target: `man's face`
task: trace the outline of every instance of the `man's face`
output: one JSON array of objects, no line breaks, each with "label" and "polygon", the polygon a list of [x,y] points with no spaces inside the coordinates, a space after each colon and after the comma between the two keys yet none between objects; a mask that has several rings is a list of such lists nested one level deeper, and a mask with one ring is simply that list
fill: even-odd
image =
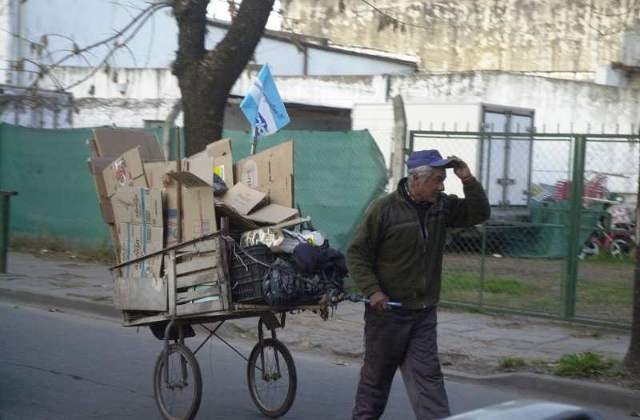
[{"label": "man's face", "polygon": [[444,191],[444,181],[446,177],[445,169],[441,168],[433,168],[432,171],[427,179],[423,181],[417,180],[413,183],[413,187],[411,193],[416,200],[422,202],[434,202],[439,192]]}]

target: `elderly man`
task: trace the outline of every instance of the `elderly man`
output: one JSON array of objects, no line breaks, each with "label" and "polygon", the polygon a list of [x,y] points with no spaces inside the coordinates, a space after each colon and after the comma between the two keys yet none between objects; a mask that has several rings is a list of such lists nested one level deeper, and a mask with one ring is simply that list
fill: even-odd
[{"label": "elderly man", "polygon": [[[440,294],[443,251],[447,227],[469,227],[484,221],[490,216],[490,208],[483,188],[471,173],[467,165],[456,157],[444,159],[437,150],[425,150],[412,153],[407,162],[408,176],[400,181],[395,191],[371,203],[347,251],[347,262],[350,273],[356,285],[369,300],[365,308],[365,355],[360,377],[353,414],[354,419],[378,419],[384,412],[395,370],[400,367],[411,404],[418,420],[449,416],[449,406],[437,352],[436,329],[436,307]],[[447,167],[452,169],[463,185],[465,199],[443,193]],[[400,302],[400,307],[389,307],[389,301]]]}]

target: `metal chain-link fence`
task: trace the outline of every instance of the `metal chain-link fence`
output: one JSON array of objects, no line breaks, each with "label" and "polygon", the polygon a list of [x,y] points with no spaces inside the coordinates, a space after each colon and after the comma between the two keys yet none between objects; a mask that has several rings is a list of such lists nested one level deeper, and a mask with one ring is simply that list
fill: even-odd
[{"label": "metal chain-link fence", "polygon": [[[514,129],[515,133],[479,132],[410,131],[410,150],[437,149],[444,155],[455,155],[465,160],[486,191],[492,208],[491,220],[471,228],[450,230],[446,244],[443,273],[442,300],[447,303],[563,318],[626,325],[631,321],[633,282],[634,214],[638,188],[639,140],[637,136],[613,135],[543,134]],[[445,182],[446,192],[463,197],[462,185],[451,173]]]}]

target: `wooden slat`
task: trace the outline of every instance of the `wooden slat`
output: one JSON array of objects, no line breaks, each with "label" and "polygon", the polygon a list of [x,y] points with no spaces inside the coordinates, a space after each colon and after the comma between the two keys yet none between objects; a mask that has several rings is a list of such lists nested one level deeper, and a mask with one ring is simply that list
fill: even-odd
[{"label": "wooden slat", "polygon": [[176,250],[179,256],[182,256],[192,254],[198,254],[211,252],[219,249],[219,238],[215,238],[199,242],[198,242],[180,247]]},{"label": "wooden slat", "polygon": [[125,314],[125,319],[123,322],[123,326],[137,326],[150,325],[154,323],[165,321],[168,319],[165,313],[157,315],[150,315],[141,317],[137,317],[133,319],[127,319],[126,312],[122,312]]},{"label": "wooden slat", "polygon": [[118,309],[124,310],[157,311],[167,311],[167,285],[165,279],[159,278],[134,278],[116,277],[113,284],[114,302],[114,306]]},{"label": "wooden slat", "polygon": [[177,277],[176,282],[177,284],[177,288],[181,288],[193,286],[205,283],[217,283],[221,281],[221,273],[218,267],[214,269],[203,271]]},{"label": "wooden slat", "polygon": [[168,311],[170,316],[176,314],[176,278],[175,255],[175,250],[171,250],[168,257],[166,259],[167,263],[166,274],[167,280],[168,302]]},{"label": "wooden slat", "polygon": [[204,285],[196,288],[191,288],[185,292],[178,293],[177,298],[177,304],[183,304],[187,302],[207,297],[218,296],[220,295],[220,289],[219,285],[215,285],[205,286]]},{"label": "wooden slat", "polygon": [[176,306],[178,316],[187,315],[209,312],[221,311],[224,310],[223,303],[219,300],[213,300],[209,301],[196,303],[188,303]]},{"label": "wooden slat", "polygon": [[205,270],[217,267],[219,263],[219,253],[213,253],[206,255],[198,256],[194,256],[185,261],[179,262],[176,265],[176,275],[179,276],[194,272],[199,271]]},{"label": "wooden slat", "polygon": [[[220,241],[220,262],[221,280],[221,286],[224,309],[230,310],[232,304],[231,300],[230,285],[230,278],[228,254],[228,248],[229,244],[222,238]],[[221,217],[221,231],[224,235],[228,235],[229,219],[225,217]]]}]

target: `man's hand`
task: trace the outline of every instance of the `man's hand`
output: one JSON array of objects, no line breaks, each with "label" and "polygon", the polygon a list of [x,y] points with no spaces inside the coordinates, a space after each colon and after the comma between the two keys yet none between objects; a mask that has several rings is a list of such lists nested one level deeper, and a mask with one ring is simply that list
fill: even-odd
[{"label": "man's hand", "polygon": [[469,168],[465,162],[456,156],[452,155],[447,157],[447,158],[452,160],[450,164],[453,169],[455,174],[459,179],[463,181],[468,179],[472,177],[472,175]]},{"label": "man's hand", "polygon": [[384,293],[380,291],[378,291],[373,293],[373,294],[369,296],[369,304],[374,310],[379,311],[383,311],[387,308],[387,304],[389,300],[388,296]]}]

